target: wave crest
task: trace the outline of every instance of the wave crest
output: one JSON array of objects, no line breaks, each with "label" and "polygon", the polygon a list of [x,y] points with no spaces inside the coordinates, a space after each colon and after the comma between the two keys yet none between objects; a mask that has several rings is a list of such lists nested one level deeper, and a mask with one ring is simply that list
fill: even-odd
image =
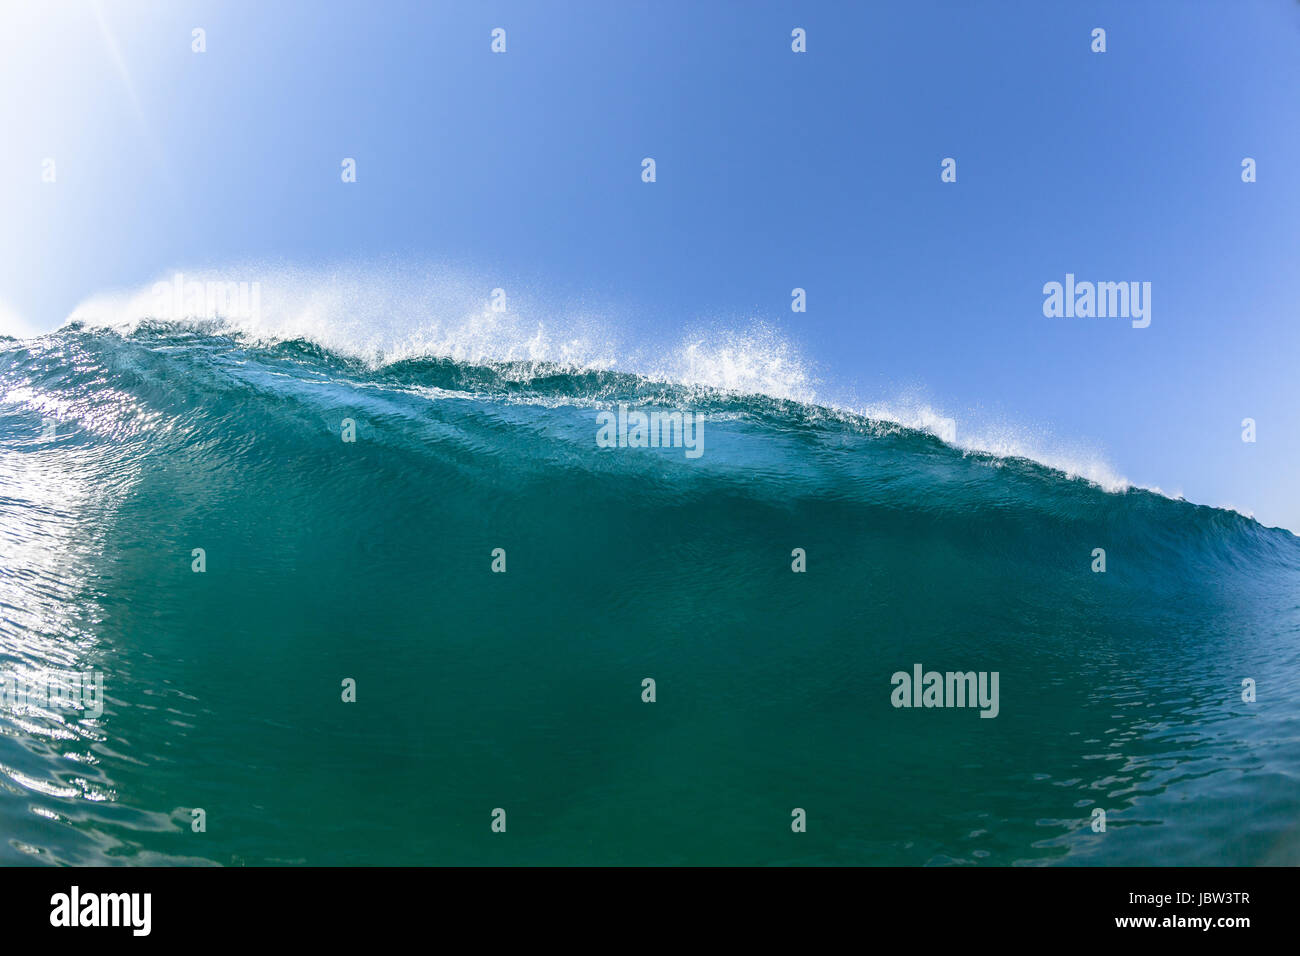
[{"label": "wave crest", "polygon": [[[156,325],[200,333],[230,336],[261,347],[301,341],[377,370],[414,362],[442,360],[494,370],[489,378],[519,386],[561,373],[619,373],[700,393],[762,397],[819,407],[929,434],[965,452],[1000,459],[1027,459],[1117,493],[1134,486],[1095,448],[1065,444],[1027,428],[1005,424],[966,429],[952,416],[913,396],[864,402],[829,396],[800,348],[772,326],[757,319],[740,328],[696,327],[658,347],[626,343],[616,320],[576,307],[546,307],[527,294],[508,290],[503,309],[492,306],[498,280],[469,277],[440,265],[378,264],[329,269],[260,264],[180,272],[186,283],[256,283],[259,290],[256,314],[210,314],[192,310],[178,318],[159,319],[158,288],[175,283],[175,271],[142,288],[95,295],[76,306],[67,321],[128,335]],[[611,383],[605,380],[600,391],[607,395]]]}]

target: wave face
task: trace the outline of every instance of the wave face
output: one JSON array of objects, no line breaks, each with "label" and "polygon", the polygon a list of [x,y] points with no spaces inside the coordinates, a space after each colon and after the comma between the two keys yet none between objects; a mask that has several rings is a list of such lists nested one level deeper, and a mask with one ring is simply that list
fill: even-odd
[{"label": "wave face", "polygon": [[[260,341],[216,329],[143,323],[126,332],[73,325],[39,340],[0,342],[0,669],[12,679],[95,670],[103,674],[102,713],[33,702],[0,704],[0,863],[609,864],[1298,863],[1300,540],[1242,516],[1131,488],[1118,494],[1027,460],[966,452],[920,430],[781,397],[742,394],[574,365],[417,356],[377,364],[302,340]],[[596,446],[597,412],[620,404],[703,413],[703,452]],[[1000,674],[997,718],[969,708],[894,708],[892,676],[923,668]],[[494,807],[507,810],[507,836],[490,831]],[[807,810],[807,833],[791,833],[792,809]],[[343,679],[356,680],[356,703],[340,701]],[[792,573],[793,549],[805,549],[807,572]],[[495,548],[506,550],[506,574],[491,571]],[[643,678],[656,681],[656,702],[642,702]],[[1106,832],[1092,830],[1094,809],[1107,811]],[[1105,549],[1106,573],[1092,571],[1095,548]]]}]

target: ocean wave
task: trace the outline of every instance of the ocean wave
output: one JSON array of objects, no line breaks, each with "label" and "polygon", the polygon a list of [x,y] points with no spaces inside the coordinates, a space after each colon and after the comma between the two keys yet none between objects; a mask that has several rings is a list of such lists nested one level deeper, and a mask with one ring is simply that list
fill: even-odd
[{"label": "ocean wave", "polygon": [[[492,280],[470,276],[441,264],[373,263],[328,269],[264,263],[173,272],[143,286],[91,295],[71,311],[63,328],[111,330],[122,336],[183,333],[229,337],[245,345],[272,348],[304,344],[375,371],[398,369],[414,374],[419,366],[442,361],[465,367],[461,380],[518,401],[526,399],[551,403],[604,401],[621,394],[653,394],[655,385],[671,388],[672,402],[703,400],[716,395],[757,398],[800,404],[823,415],[852,417],[926,433],[967,454],[1001,460],[1026,459],[1115,494],[1135,488],[1179,500],[1154,485],[1135,485],[1093,441],[1061,440],[1044,430],[1007,422],[964,423],[917,394],[864,401],[823,380],[816,366],[786,334],[758,318],[736,327],[709,323],[665,336],[652,345],[630,343],[614,317],[582,305],[547,306],[525,293],[511,293],[500,312],[492,305]],[[225,314],[209,300],[176,304],[178,279],[205,288],[240,282],[258,289],[255,314]],[[33,326],[11,314],[0,331],[32,333]],[[1216,504],[1250,518],[1251,510]],[[160,296],[171,316],[160,317]]]},{"label": "ocean wave", "polygon": [[[464,827],[441,822],[508,791],[563,809],[573,793],[599,794],[598,806],[638,806],[638,833],[679,786],[763,795],[748,811],[765,820],[789,795],[775,788],[808,738],[821,742],[806,779],[844,782],[819,804],[858,808],[878,773],[898,783],[855,837],[820,846],[827,860],[911,863],[980,857],[1000,864],[1103,855],[1107,861],[1258,859],[1265,851],[1224,841],[1236,812],[1219,779],[1248,779],[1263,759],[1293,775],[1288,688],[1294,683],[1300,540],[1238,515],[1130,488],[1118,493],[1019,456],[1014,435],[982,453],[943,440],[944,424],[920,402],[903,413],[922,428],[826,402],[780,337],[685,339],[684,354],[626,371],[623,352],[605,367],[520,341],[491,359],[467,349],[334,349],[330,332],[258,334],[249,326],[205,318],[92,324],[83,318],[39,338],[0,343],[0,674],[107,674],[101,714],[0,700],[0,814],[18,836],[0,847],[0,863],[139,861],[468,862],[484,851]],[[889,674],[917,663],[1002,673],[1003,706],[995,722],[957,713],[901,716],[889,707]],[[703,413],[703,453],[599,445],[597,413],[619,405]],[[1169,847],[1139,828],[1099,845],[1083,808],[1103,802],[1118,826],[1128,819],[1173,819],[1200,797],[1225,809],[1181,825],[1200,839]],[[564,763],[574,753],[680,758],[684,769],[657,782],[613,759]],[[1259,831],[1281,839],[1294,822],[1294,791],[1261,785],[1277,809]],[[664,722],[639,718],[636,682],[649,672],[662,678]],[[594,813],[594,858],[616,860],[628,829]],[[752,838],[709,830],[709,859],[749,860]],[[195,842],[186,807],[218,808],[220,825]],[[365,709],[338,704],[339,679],[359,674]],[[1268,689],[1258,712],[1237,703],[1243,676]],[[951,768],[975,762],[970,787],[953,793]],[[636,858],[659,862],[672,841],[655,839]],[[497,550],[510,561],[508,577],[489,570]],[[1208,755],[1219,778],[1198,771]]]},{"label": "ocean wave", "polygon": [[[774,398],[925,432],[969,453],[1032,460],[1113,492],[1126,491],[1132,484],[1096,450],[1062,445],[1014,425],[963,429],[956,418],[915,397],[863,402],[844,398],[820,381],[815,366],[792,341],[769,324],[756,320],[739,327],[703,326],[649,347],[624,342],[615,320],[577,308],[544,308],[524,296],[509,296],[505,311],[496,311],[490,301],[488,280],[471,280],[445,268],[391,264],[326,270],[256,265],[172,273],[137,289],[94,295],[75,307],[67,321],[84,327],[112,329],[125,336],[150,327],[232,336],[245,343],[269,346],[303,341],[375,369],[441,360],[493,370],[487,379],[524,385],[565,373],[571,382],[596,381],[595,395],[573,394],[574,401],[606,395],[610,384],[599,373],[622,373],[638,379],[707,393]],[[261,291],[256,315],[218,315],[202,309],[162,321],[158,316],[158,289],[173,284],[178,274],[189,284],[257,283]]]}]

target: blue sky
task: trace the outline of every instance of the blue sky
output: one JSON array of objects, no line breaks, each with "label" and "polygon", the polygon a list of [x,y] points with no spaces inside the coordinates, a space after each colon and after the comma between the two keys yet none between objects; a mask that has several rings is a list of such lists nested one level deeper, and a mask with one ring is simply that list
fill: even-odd
[{"label": "blue sky", "polygon": [[[593,304],[643,349],[680,341],[681,330],[762,322],[799,347],[828,396],[887,402],[918,395],[958,421],[958,434],[1009,434],[1011,447],[1084,449],[1135,482],[1252,512],[1264,522],[1300,529],[1300,394],[1297,283],[1300,278],[1300,5],[1290,0],[1050,3],[392,2],[54,2],[13,2],[0,11],[0,309],[10,327],[53,328],[92,293],[147,284],[178,267],[273,260],[303,265],[441,261],[491,287],[521,288],[554,309]],[[1136,330],[1122,319],[1044,317],[1042,286],[1069,273],[1082,280],[1151,282],[1152,325]],[[357,159],[358,182],[340,182],[341,158]],[[940,182],[942,158],[957,159],[957,183]],[[492,28],[507,30],[507,53],[490,52]],[[792,28],[807,30],[807,53],[790,51]],[[807,312],[790,311],[792,288],[807,289]],[[1258,182],[1241,182],[1242,158],[1257,160]],[[644,156],[656,158],[657,183],[640,181]],[[206,29],[207,53],[191,52],[192,28]],[[1093,28],[1107,30],[1107,53],[1090,51]],[[1240,440],[1245,417],[1257,420],[1257,442]],[[45,158],[56,159],[57,182],[40,181]]]}]

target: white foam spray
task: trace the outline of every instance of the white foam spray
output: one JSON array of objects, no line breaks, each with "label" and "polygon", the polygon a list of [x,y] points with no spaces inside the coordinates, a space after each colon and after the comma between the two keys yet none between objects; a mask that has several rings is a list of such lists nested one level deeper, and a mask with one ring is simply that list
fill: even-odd
[{"label": "white foam spray", "polygon": [[[557,370],[614,370],[639,375],[651,381],[737,395],[761,395],[830,409],[931,434],[964,452],[1002,458],[1026,458],[1116,493],[1132,487],[1094,448],[1057,442],[1044,432],[1002,423],[961,429],[956,419],[912,394],[889,401],[840,400],[823,393],[812,367],[795,345],[770,325],[756,319],[736,329],[706,326],[675,338],[662,348],[622,341],[614,318],[566,306],[548,309],[526,294],[507,288],[505,310],[493,309],[492,289],[508,284],[492,278],[472,277],[437,264],[373,263],[328,269],[256,263],[220,269],[181,269],[160,276],[155,282],[172,282],[179,271],[186,281],[260,284],[260,308],[254,316],[193,316],[189,324],[264,345],[301,338],[341,355],[379,366],[415,358],[436,358],[471,364],[512,365],[508,373],[521,380]],[[142,288],[92,296],[75,308],[68,319],[129,333],[157,314],[153,281]]]}]

